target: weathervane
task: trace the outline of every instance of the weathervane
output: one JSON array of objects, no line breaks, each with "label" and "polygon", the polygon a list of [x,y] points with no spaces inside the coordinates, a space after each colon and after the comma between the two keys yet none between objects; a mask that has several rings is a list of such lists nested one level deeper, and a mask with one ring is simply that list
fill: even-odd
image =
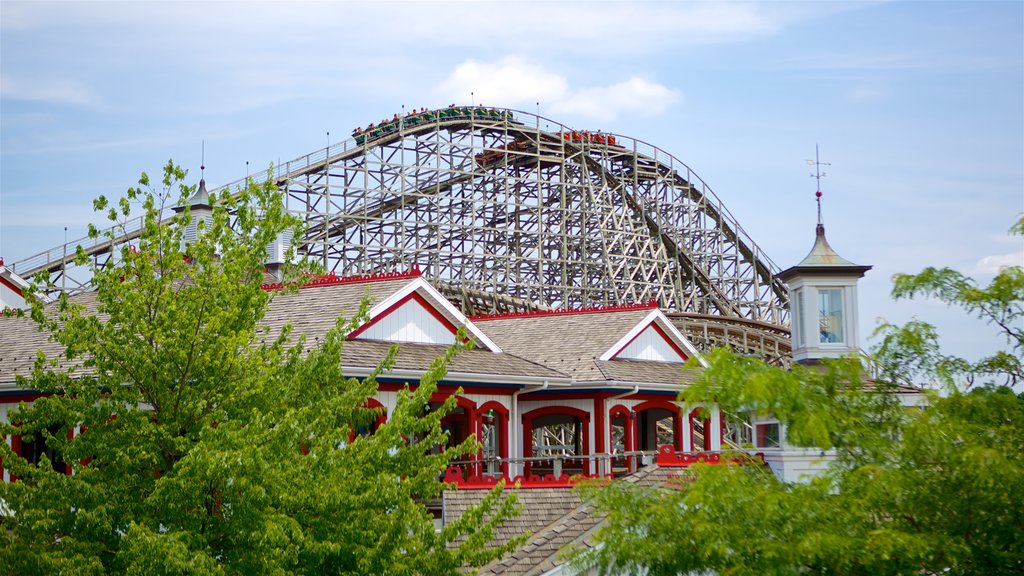
[{"label": "weathervane", "polygon": [[822,224],[821,207],[821,199],[822,195],[820,183],[821,178],[827,176],[827,173],[821,171],[821,166],[831,166],[831,164],[820,162],[818,149],[818,145],[816,142],[815,149],[815,160],[806,160],[807,164],[815,167],[815,172],[810,174],[810,176],[816,178],[816,196],[818,215],[818,224]]}]

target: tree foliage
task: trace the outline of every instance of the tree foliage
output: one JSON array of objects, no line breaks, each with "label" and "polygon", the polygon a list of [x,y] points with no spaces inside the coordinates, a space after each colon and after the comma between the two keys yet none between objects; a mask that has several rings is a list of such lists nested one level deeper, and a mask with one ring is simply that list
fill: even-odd
[{"label": "tree foliage", "polygon": [[[997,350],[975,362],[953,355],[942,354],[938,343],[938,336],[933,327],[916,319],[902,327],[883,322],[874,333],[881,340],[874,353],[882,377],[892,381],[908,382],[925,379],[950,387],[960,386],[965,387],[989,383],[1013,386],[1024,381],[1024,272],[1023,261],[1020,265],[1003,267],[985,287],[979,287],[975,280],[953,269],[929,267],[917,274],[897,274],[894,278],[893,297],[897,299],[913,298],[920,296],[934,298],[950,306],[961,308],[967,313],[994,326],[1007,342],[1009,350]],[[1024,237],[1024,216],[1009,230],[1012,235]]]},{"label": "tree foliage", "polygon": [[[741,574],[1024,574],[1024,396],[991,382],[1015,383],[1020,378],[1024,284],[1020,267],[1005,268],[985,289],[955,271],[929,269],[916,276],[897,276],[893,295],[899,298],[929,294],[990,322],[1008,338],[1011,348],[974,363],[941,353],[934,327],[916,320],[903,327],[883,325],[876,355],[880,378],[867,387],[861,359],[849,358],[827,362],[824,367],[783,370],[721,350],[709,354],[709,366],[685,394],[689,405],[717,402],[725,413],[774,415],[785,425],[789,443],[836,455],[826,473],[805,483],[784,483],[762,466],[693,466],[667,489],[651,489],[625,483],[585,487],[586,496],[609,516],[598,536],[599,546],[577,556],[576,561],[606,574],[643,573],[653,576],[694,573]],[[922,374],[949,384],[945,397],[928,391],[925,406],[909,407],[900,402],[897,385]],[[1024,233],[1024,219],[1013,230]]]},{"label": "tree foliage", "polygon": [[693,466],[668,489],[645,488],[626,483],[587,487],[586,494],[609,517],[598,538],[601,545],[576,560],[608,574],[635,573],[666,575],[713,572],[721,574],[1024,574],[1024,437],[1024,400],[1007,388],[980,387],[943,398],[934,395],[926,408],[903,408],[888,390],[864,392],[852,377],[860,371],[857,360],[835,361],[824,374],[807,369],[788,372],[725,352],[714,353],[706,377],[686,391],[689,401],[718,399],[726,411],[771,411],[787,424],[791,439],[816,450],[835,449],[837,458],[825,474],[806,483],[784,483],[762,466]]},{"label": "tree foliage", "polygon": [[[63,370],[56,367],[57,359],[39,356],[33,374],[20,385],[51,394],[15,410],[0,431],[26,439],[40,438],[74,469],[73,476],[55,471],[48,460],[32,465],[0,443],[4,465],[20,480],[0,486],[7,513],[0,536],[0,563],[5,573],[132,574],[452,574],[464,565],[479,565],[505,550],[484,550],[492,526],[513,512],[514,503],[492,494],[481,507],[437,533],[422,500],[437,496],[444,485],[438,480],[449,461],[476,449],[472,440],[439,452],[432,448],[448,444],[439,420],[454,408],[454,397],[438,410],[423,412],[458,345],[434,363],[415,389],[404,389],[388,421],[372,435],[354,439],[354,432],[378,418],[365,402],[376,393],[376,375],[392,366],[395,348],[366,379],[345,378],[340,369],[343,340],[365,315],[367,305],[349,321],[342,320],[313,348],[286,329],[276,335],[260,324],[274,293],[260,289],[267,244],[286,228],[298,233],[300,222],[283,210],[280,194],[272,184],[251,184],[233,193],[211,198],[213,222],[200,230],[199,239],[182,249],[181,230],[191,217],[188,210],[162,221],[164,203],[190,195],[183,170],[168,162],[161,185],[154,189],[146,175],[119,202],[95,201],[115,224],[141,208],[144,226],[136,246],[123,246],[108,267],[93,266],[95,307],[85,307],[75,298],[62,297],[56,307],[33,306],[32,316],[64,349]],[[69,439],[71,426],[81,431]]]}]

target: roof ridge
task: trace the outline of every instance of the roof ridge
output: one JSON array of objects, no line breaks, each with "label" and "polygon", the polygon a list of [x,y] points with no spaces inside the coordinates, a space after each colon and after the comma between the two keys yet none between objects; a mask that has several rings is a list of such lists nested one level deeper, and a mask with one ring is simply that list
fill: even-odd
[{"label": "roof ridge", "polygon": [[311,279],[304,284],[292,283],[287,284],[281,283],[266,283],[261,285],[262,290],[278,290],[298,284],[298,288],[307,288],[331,285],[356,284],[391,280],[420,278],[423,274],[418,267],[414,265],[408,271],[363,274],[347,276],[338,276],[333,272],[320,275],[304,274]]},{"label": "roof ridge", "polygon": [[486,321],[490,320],[535,317],[548,316],[559,316],[640,310],[655,309],[659,307],[656,300],[652,299],[645,303],[624,304],[601,306],[548,310],[541,310],[474,315],[468,318],[473,321]]},{"label": "roof ridge", "polygon": [[614,378],[607,373],[602,366],[602,362],[599,357],[593,357],[593,361],[598,370],[606,380],[610,381],[614,381]]}]

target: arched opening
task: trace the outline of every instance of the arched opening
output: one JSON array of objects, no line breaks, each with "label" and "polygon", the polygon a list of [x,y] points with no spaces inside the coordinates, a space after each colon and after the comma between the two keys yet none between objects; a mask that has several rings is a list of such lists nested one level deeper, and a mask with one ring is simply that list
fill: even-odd
[{"label": "arched opening", "polygon": [[707,451],[711,450],[711,422],[710,418],[702,418],[702,410],[699,408],[692,411],[689,415],[689,424],[691,432],[691,451]]},{"label": "arched opening", "polygon": [[[44,456],[49,460],[51,467],[54,471],[70,475],[72,471],[72,467],[64,461],[62,454],[46,443],[43,430],[30,434],[12,436],[10,445],[13,452],[25,459],[30,465],[37,466],[41,463]],[[62,434],[62,425],[52,425],[46,431],[49,435],[56,436]],[[66,431],[67,438],[71,439],[72,431]],[[12,480],[16,479],[12,475]]]},{"label": "arched opening", "polygon": [[616,405],[609,412],[609,430],[610,438],[609,451],[613,456],[611,461],[612,473],[617,476],[622,474],[629,473],[635,470],[635,463],[633,458],[625,456],[624,453],[635,451],[634,428],[630,411],[622,405]]},{"label": "arched opening", "polygon": [[478,411],[481,448],[480,454],[481,466],[481,474],[494,477],[508,476],[508,421],[509,413],[508,409],[497,401],[488,401],[480,406]]},{"label": "arched opening", "polygon": [[[476,433],[475,425],[477,421],[476,403],[466,398],[456,395],[456,407],[442,418],[441,423],[442,430],[448,432],[448,437],[446,447],[453,447],[463,442]],[[451,395],[444,393],[436,393],[431,396],[428,406],[430,411],[438,410]]]},{"label": "arched opening", "polygon": [[682,438],[682,426],[679,406],[671,402],[654,400],[641,403],[633,408],[636,413],[637,443],[637,448],[642,451],[654,451],[663,445],[671,445],[675,451],[682,451],[683,447]]},{"label": "arched opening", "polygon": [[528,460],[525,464],[526,474],[590,474],[590,464],[588,458],[590,451],[589,414],[582,410],[566,407],[554,406],[537,409],[523,414],[524,446],[523,454],[527,458],[538,458],[538,460]]},{"label": "arched opening", "polygon": [[382,425],[387,421],[387,411],[383,404],[374,398],[370,398],[364,403],[364,407],[373,411],[372,413],[366,415],[366,418],[353,423],[353,437],[350,441],[357,436],[364,437],[374,434],[378,429]]}]

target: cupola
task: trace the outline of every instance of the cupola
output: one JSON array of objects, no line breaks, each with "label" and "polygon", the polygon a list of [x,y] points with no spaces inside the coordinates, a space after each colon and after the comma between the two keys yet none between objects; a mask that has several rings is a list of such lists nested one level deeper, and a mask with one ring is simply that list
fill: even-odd
[{"label": "cupola", "polygon": [[777,277],[788,285],[793,359],[797,363],[812,364],[823,358],[835,358],[857,353],[859,349],[857,282],[872,266],[856,264],[840,256],[828,243],[821,217],[821,192],[817,190],[818,220],[814,244],[809,254],[798,264],[780,273]]},{"label": "cupola", "polygon": [[[205,182],[205,178],[201,177],[197,191],[181,205],[174,207],[175,212],[181,213],[187,207],[190,213],[190,221],[186,226],[182,236],[182,250],[185,251],[186,246],[197,241],[201,222],[203,229],[209,229],[213,223],[213,212]],[[205,170],[205,166],[201,166],[201,170]]]}]

